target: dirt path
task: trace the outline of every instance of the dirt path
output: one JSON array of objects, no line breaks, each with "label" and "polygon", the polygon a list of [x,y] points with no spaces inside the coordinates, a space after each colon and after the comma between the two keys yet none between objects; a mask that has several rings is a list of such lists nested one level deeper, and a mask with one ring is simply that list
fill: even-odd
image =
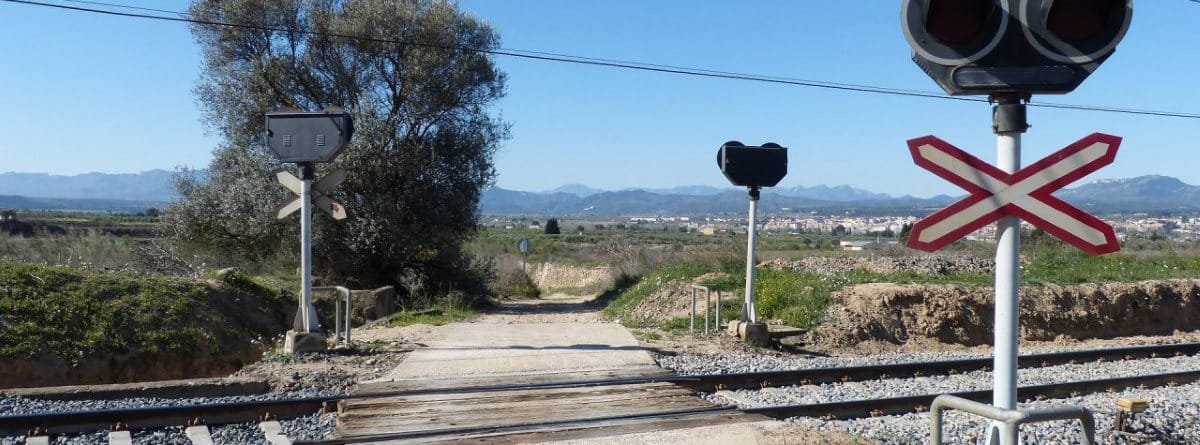
[{"label": "dirt path", "polygon": [[602,322],[600,312],[603,308],[603,304],[593,295],[572,295],[557,293],[540,299],[518,300],[512,300],[496,302],[494,308],[488,310],[473,322],[500,323],[586,323]]}]

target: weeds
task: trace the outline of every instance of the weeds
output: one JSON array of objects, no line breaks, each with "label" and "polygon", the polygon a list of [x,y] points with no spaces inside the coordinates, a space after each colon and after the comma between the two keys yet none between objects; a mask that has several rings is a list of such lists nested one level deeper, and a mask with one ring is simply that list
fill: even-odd
[{"label": "weeds", "polygon": [[442,303],[421,309],[402,310],[389,317],[387,325],[395,327],[406,326],[417,324],[425,324],[439,326],[454,322],[470,319],[478,315],[475,310],[467,306],[458,306]]}]

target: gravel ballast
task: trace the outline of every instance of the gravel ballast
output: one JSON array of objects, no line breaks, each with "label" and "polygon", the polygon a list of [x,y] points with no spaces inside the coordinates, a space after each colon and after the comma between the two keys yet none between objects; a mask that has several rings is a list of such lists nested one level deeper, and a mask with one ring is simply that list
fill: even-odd
[{"label": "gravel ballast", "polygon": [[[18,397],[0,397],[0,415],[19,415],[104,409],[139,408],[224,403],[321,397],[337,398],[345,394],[340,392],[308,388],[304,390],[246,396],[180,399],[138,398],[106,400],[53,401]],[[320,439],[332,432],[336,416],[313,414],[308,416],[280,421],[286,435],[294,440],[311,439]],[[216,444],[266,444],[265,438],[257,422],[212,426],[210,432]],[[188,445],[192,443],[187,437],[182,426],[176,427],[136,430],[131,433],[135,443]],[[54,436],[53,444],[84,444],[107,443],[107,431]],[[24,436],[0,437],[0,445],[24,444]]]},{"label": "gravel ballast", "polygon": [[[1097,424],[1097,440],[1102,443],[1200,444],[1200,383],[1174,387],[1140,389],[1085,395],[1068,399],[1038,401],[1020,404],[1020,408],[1032,408],[1062,404],[1084,406],[1093,411]],[[976,371],[957,375],[893,379],[735,391],[732,396],[738,401],[715,394],[705,395],[710,401],[720,404],[740,404],[746,407],[818,403],[990,389],[992,385],[991,371]],[[879,364],[986,357],[980,354],[938,353],[899,354],[860,358],[784,358],[746,354],[735,356],[686,355],[658,357],[660,365],[684,375],[743,372]],[[1018,374],[1019,385],[1033,385],[1200,370],[1200,356],[1178,357],[1115,361],[1021,369]],[[811,418],[792,418],[790,422],[813,430],[847,432],[890,444],[927,444],[931,421],[928,412],[899,416],[886,416],[846,421],[829,421]],[[943,436],[945,443],[982,443],[989,420],[951,410],[946,416]],[[1024,443],[1053,444],[1078,443],[1080,428],[1077,421],[1026,424],[1021,430]],[[1123,397],[1140,397],[1150,400],[1150,409],[1137,415],[1123,433],[1113,431],[1116,401]]]}]

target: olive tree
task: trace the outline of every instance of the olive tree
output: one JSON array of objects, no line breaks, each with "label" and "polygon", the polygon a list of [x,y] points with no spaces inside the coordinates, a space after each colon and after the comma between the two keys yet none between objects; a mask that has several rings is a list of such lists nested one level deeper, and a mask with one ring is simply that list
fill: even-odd
[{"label": "olive tree", "polygon": [[265,113],[281,105],[313,111],[340,105],[352,114],[356,128],[352,142],[332,164],[318,164],[318,175],[330,168],[346,169],[350,176],[331,196],[346,206],[350,217],[335,223],[317,212],[314,216],[314,272],[360,286],[418,281],[427,288],[457,286],[455,279],[470,266],[459,246],[477,228],[480,193],[496,178],[492,159],[499,142],[507,136],[507,125],[489,113],[489,109],[504,93],[505,78],[485,51],[499,47],[499,36],[490,26],[446,0],[196,0],[188,11],[193,18],[207,23],[193,25],[192,31],[203,51],[205,63],[195,93],[207,125],[222,138],[204,180],[178,174],[176,184],[182,198],[163,215],[168,226],[180,239],[243,259],[295,248],[298,226],[294,218],[275,220],[275,207],[293,196],[275,182],[273,171],[283,167],[264,144]]}]

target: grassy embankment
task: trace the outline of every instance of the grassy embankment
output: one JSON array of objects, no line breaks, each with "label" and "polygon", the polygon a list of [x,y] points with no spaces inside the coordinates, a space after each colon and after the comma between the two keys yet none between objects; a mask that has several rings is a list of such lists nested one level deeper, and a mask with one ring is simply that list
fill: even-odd
[{"label": "grassy embankment", "polygon": [[253,340],[263,341],[278,333],[286,316],[284,309],[290,300],[238,274],[231,275],[224,283],[120,273],[106,273],[0,260],[0,359],[58,358],[68,363],[115,354],[171,355],[204,352],[216,355]]},{"label": "grassy embankment", "polygon": [[[1119,253],[1102,256],[1090,256],[1057,242],[1041,242],[1027,247],[1023,253],[1029,260],[1021,275],[1022,285],[1035,286],[1047,284],[1075,284],[1091,282],[1116,282],[1184,278],[1200,278],[1200,263],[1195,246],[1162,244],[1148,247],[1142,240],[1134,240],[1128,253]],[[756,305],[761,318],[778,319],[791,326],[810,328],[818,325],[831,302],[830,294],[850,285],[876,282],[907,283],[949,283],[973,286],[992,286],[994,278],[990,273],[975,274],[923,275],[912,272],[882,274],[859,269],[827,276],[805,271],[794,271],[759,268],[756,273],[755,289]],[[702,275],[712,272],[723,272],[727,278],[706,285],[740,296],[745,285],[744,265],[727,261],[718,265],[710,259],[686,259],[656,267],[616,291],[619,295],[605,310],[605,315],[632,326],[651,327],[654,323],[639,319],[631,312],[641,302],[669,286],[691,282]],[[725,300],[721,309],[722,319],[737,318],[741,302],[739,297]],[[688,328],[687,318],[678,317],[656,327],[671,331],[680,331]],[[963,243],[955,248],[984,256],[990,255],[990,246]],[[826,255],[871,255],[867,253],[832,252]]]}]

